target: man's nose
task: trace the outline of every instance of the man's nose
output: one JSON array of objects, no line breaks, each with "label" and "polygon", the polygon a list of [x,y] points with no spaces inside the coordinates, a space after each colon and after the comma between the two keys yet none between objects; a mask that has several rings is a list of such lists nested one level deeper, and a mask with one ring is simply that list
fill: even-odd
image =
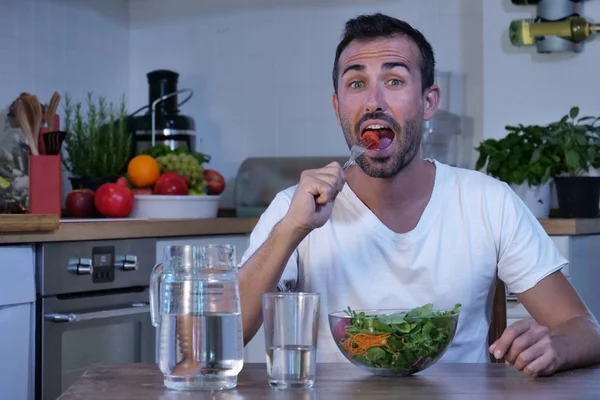
[{"label": "man's nose", "polygon": [[374,85],[368,93],[365,106],[365,111],[370,112],[383,111],[385,107],[383,96],[379,85]]}]

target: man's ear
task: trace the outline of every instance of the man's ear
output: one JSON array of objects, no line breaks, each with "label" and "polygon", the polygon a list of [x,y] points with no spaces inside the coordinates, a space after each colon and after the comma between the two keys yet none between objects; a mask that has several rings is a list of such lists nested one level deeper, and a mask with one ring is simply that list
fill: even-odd
[{"label": "man's ear", "polygon": [[424,120],[431,120],[435,114],[439,106],[440,96],[440,89],[438,85],[433,85],[424,93],[424,103],[423,101],[424,109]]},{"label": "man's ear", "polygon": [[336,92],[334,92],[332,96],[332,103],[336,117],[339,126],[340,125],[341,127],[341,122],[338,110],[338,100]]}]

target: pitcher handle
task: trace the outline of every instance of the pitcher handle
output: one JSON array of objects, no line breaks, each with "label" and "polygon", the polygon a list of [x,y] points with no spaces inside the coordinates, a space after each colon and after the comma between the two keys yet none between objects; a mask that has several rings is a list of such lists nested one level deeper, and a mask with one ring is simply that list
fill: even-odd
[{"label": "pitcher handle", "polygon": [[159,327],[160,317],[159,301],[160,299],[160,280],[162,272],[163,265],[164,261],[160,261],[154,265],[152,270],[149,291],[150,308],[151,320],[153,327]]}]

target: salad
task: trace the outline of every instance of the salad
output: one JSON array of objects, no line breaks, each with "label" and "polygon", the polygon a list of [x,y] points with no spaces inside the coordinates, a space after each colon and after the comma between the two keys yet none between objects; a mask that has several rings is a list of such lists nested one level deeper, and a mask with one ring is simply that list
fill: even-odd
[{"label": "salad", "polygon": [[389,369],[395,372],[416,369],[426,365],[441,355],[450,343],[454,335],[456,324],[456,318],[439,318],[446,316],[458,316],[461,304],[457,304],[451,311],[434,311],[431,303],[408,311],[385,315],[367,315],[363,312],[358,313],[349,308],[344,312],[352,318],[343,318],[335,328],[334,338],[349,358],[358,363],[375,368]]}]

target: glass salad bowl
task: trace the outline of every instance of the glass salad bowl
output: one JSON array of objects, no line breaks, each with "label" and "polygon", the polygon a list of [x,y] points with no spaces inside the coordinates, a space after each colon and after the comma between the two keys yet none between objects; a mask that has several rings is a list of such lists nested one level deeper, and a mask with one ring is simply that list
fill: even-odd
[{"label": "glass salad bowl", "polygon": [[409,376],[424,370],[437,362],[444,354],[454,338],[458,322],[460,303],[448,311],[434,310],[432,304],[428,304],[411,310],[395,309],[354,310],[350,309],[334,312],[328,314],[329,326],[335,342],[342,354],[354,365],[375,375],[384,376]]}]

